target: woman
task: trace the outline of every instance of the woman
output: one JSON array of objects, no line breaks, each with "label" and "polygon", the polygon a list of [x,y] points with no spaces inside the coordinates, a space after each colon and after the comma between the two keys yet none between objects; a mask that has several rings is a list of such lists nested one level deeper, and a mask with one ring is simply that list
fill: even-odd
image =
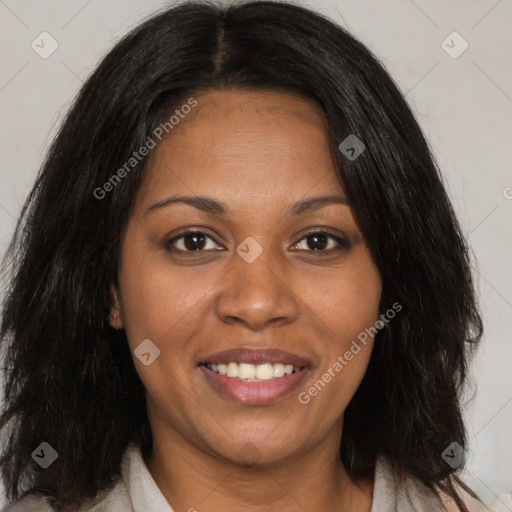
[{"label": "woman", "polygon": [[116,45],[84,85],[53,144],[24,209],[4,267],[13,273],[2,315],[1,335],[6,357],[5,405],[0,423],[5,439],[0,463],[12,510],[132,511],[305,510],[403,511],[480,510],[476,497],[457,477],[467,445],[459,401],[470,354],[482,335],[482,326],[474,295],[468,251],[428,146],[402,95],[371,53],[340,27],[316,13],[292,4],[257,1],[228,6],[191,2],[170,9],[143,23]]}]

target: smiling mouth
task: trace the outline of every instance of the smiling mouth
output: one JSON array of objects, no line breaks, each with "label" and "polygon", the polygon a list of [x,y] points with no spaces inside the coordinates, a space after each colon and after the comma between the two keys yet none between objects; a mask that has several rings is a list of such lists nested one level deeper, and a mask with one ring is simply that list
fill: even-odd
[{"label": "smiling mouth", "polygon": [[308,375],[313,365],[309,358],[274,348],[258,349],[250,347],[239,347],[207,355],[198,360],[198,366],[209,387],[225,399],[244,405],[264,405],[273,403],[290,395]]},{"label": "smiling mouth", "polygon": [[204,363],[201,365],[216,373],[233,379],[245,382],[258,382],[276,380],[300,371],[303,367],[280,363],[272,363],[268,362],[259,364],[239,363],[232,361],[220,364]]},{"label": "smiling mouth", "polygon": [[[310,370],[309,366],[297,367],[280,363],[261,363],[256,365],[244,363],[229,362],[231,363],[202,363],[198,366],[210,387],[222,396],[241,405],[264,405],[273,403],[290,395],[293,391],[306,376]],[[226,374],[219,372],[225,370]],[[273,375],[275,370],[277,376]]]}]

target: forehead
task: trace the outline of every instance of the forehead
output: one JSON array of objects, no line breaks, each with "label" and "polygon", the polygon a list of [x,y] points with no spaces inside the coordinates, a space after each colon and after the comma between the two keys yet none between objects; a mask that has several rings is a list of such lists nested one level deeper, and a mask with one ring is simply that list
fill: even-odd
[{"label": "forehead", "polygon": [[238,117],[250,116],[256,121],[276,121],[294,118],[303,122],[323,129],[326,125],[322,110],[318,104],[305,96],[294,93],[282,92],[267,90],[247,90],[236,89],[232,90],[214,90],[204,91],[194,96],[199,101],[192,114],[187,119],[188,125],[198,121],[225,120],[227,116],[233,120]]},{"label": "forehead", "polygon": [[190,113],[183,115],[179,122],[150,155],[149,170],[140,192],[141,196],[158,200],[159,195],[178,192],[201,195],[205,194],[234,201],[268,201],[281,202],[283,196],[298,199],[310,191],[331,193],[342,192],[330,152],[327,122],[321,108],[314,101],[295,95],[275,91],[208,91],[193,96],[197,103]]}]

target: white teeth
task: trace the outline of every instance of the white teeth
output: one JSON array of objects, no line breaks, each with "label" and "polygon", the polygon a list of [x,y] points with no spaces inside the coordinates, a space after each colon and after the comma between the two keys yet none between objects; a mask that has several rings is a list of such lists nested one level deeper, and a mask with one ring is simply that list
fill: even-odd
[{"label": "white teeth", "polygon": [[[257,373],[256,368],[255,366],[251,364],[241,363],[238,366],[238,377],[242,379],[253,379],[255,378]],[[259,375],[258,378],[262,378]]]},{"label": "white teeth", "polygon": [[274,378],[273,365],[269,363],[265,363],[257,365],[256,370],[256,377],[261,380],[269,380],[273,378]]},{"label": "white teeth", "polygon": [[273,369],[274,377],[283,377],[285,374],[285,365],[283,364],[278,363],[273,365]]},{"label": "white teeth", "polygon": [[213,371],[229,377],[247,381],[270,380],[276,378],[280,378],[286,375],[289,375],[300,370],[299,366],[294,369],[293,365],[285,365],[281,363],[271,364],[273,363],[264,363],[256,365],[245,363],[230,362],[226,364],[206,364]]},{"label": "white teeth", "polygon": [[238,364],[234,362],[230,362],[227,366],[227,371],[226,375],[229,377],[237,377],[239,376],[238,369]]}]

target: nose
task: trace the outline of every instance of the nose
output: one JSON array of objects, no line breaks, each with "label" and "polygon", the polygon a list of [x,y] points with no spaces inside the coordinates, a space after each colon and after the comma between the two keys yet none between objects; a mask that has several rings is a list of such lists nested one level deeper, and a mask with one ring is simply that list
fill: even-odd
[{"label": "nose", "polygon": [[276,263],[276,259],[272,259],[269,249],[263,251],[259,257],[249,264],[237,254],[233,255],[233,266],[223,281],[223,284],[216,299],[216,313],[221,321],[230,324],[241,323],[251,330],[258,331],[265,329],[268,324],[286,324],[294,321],[298,316],[300,300],[293,292],[293,287],[290,281],[292,274],[292,269],[286,269]]}]

